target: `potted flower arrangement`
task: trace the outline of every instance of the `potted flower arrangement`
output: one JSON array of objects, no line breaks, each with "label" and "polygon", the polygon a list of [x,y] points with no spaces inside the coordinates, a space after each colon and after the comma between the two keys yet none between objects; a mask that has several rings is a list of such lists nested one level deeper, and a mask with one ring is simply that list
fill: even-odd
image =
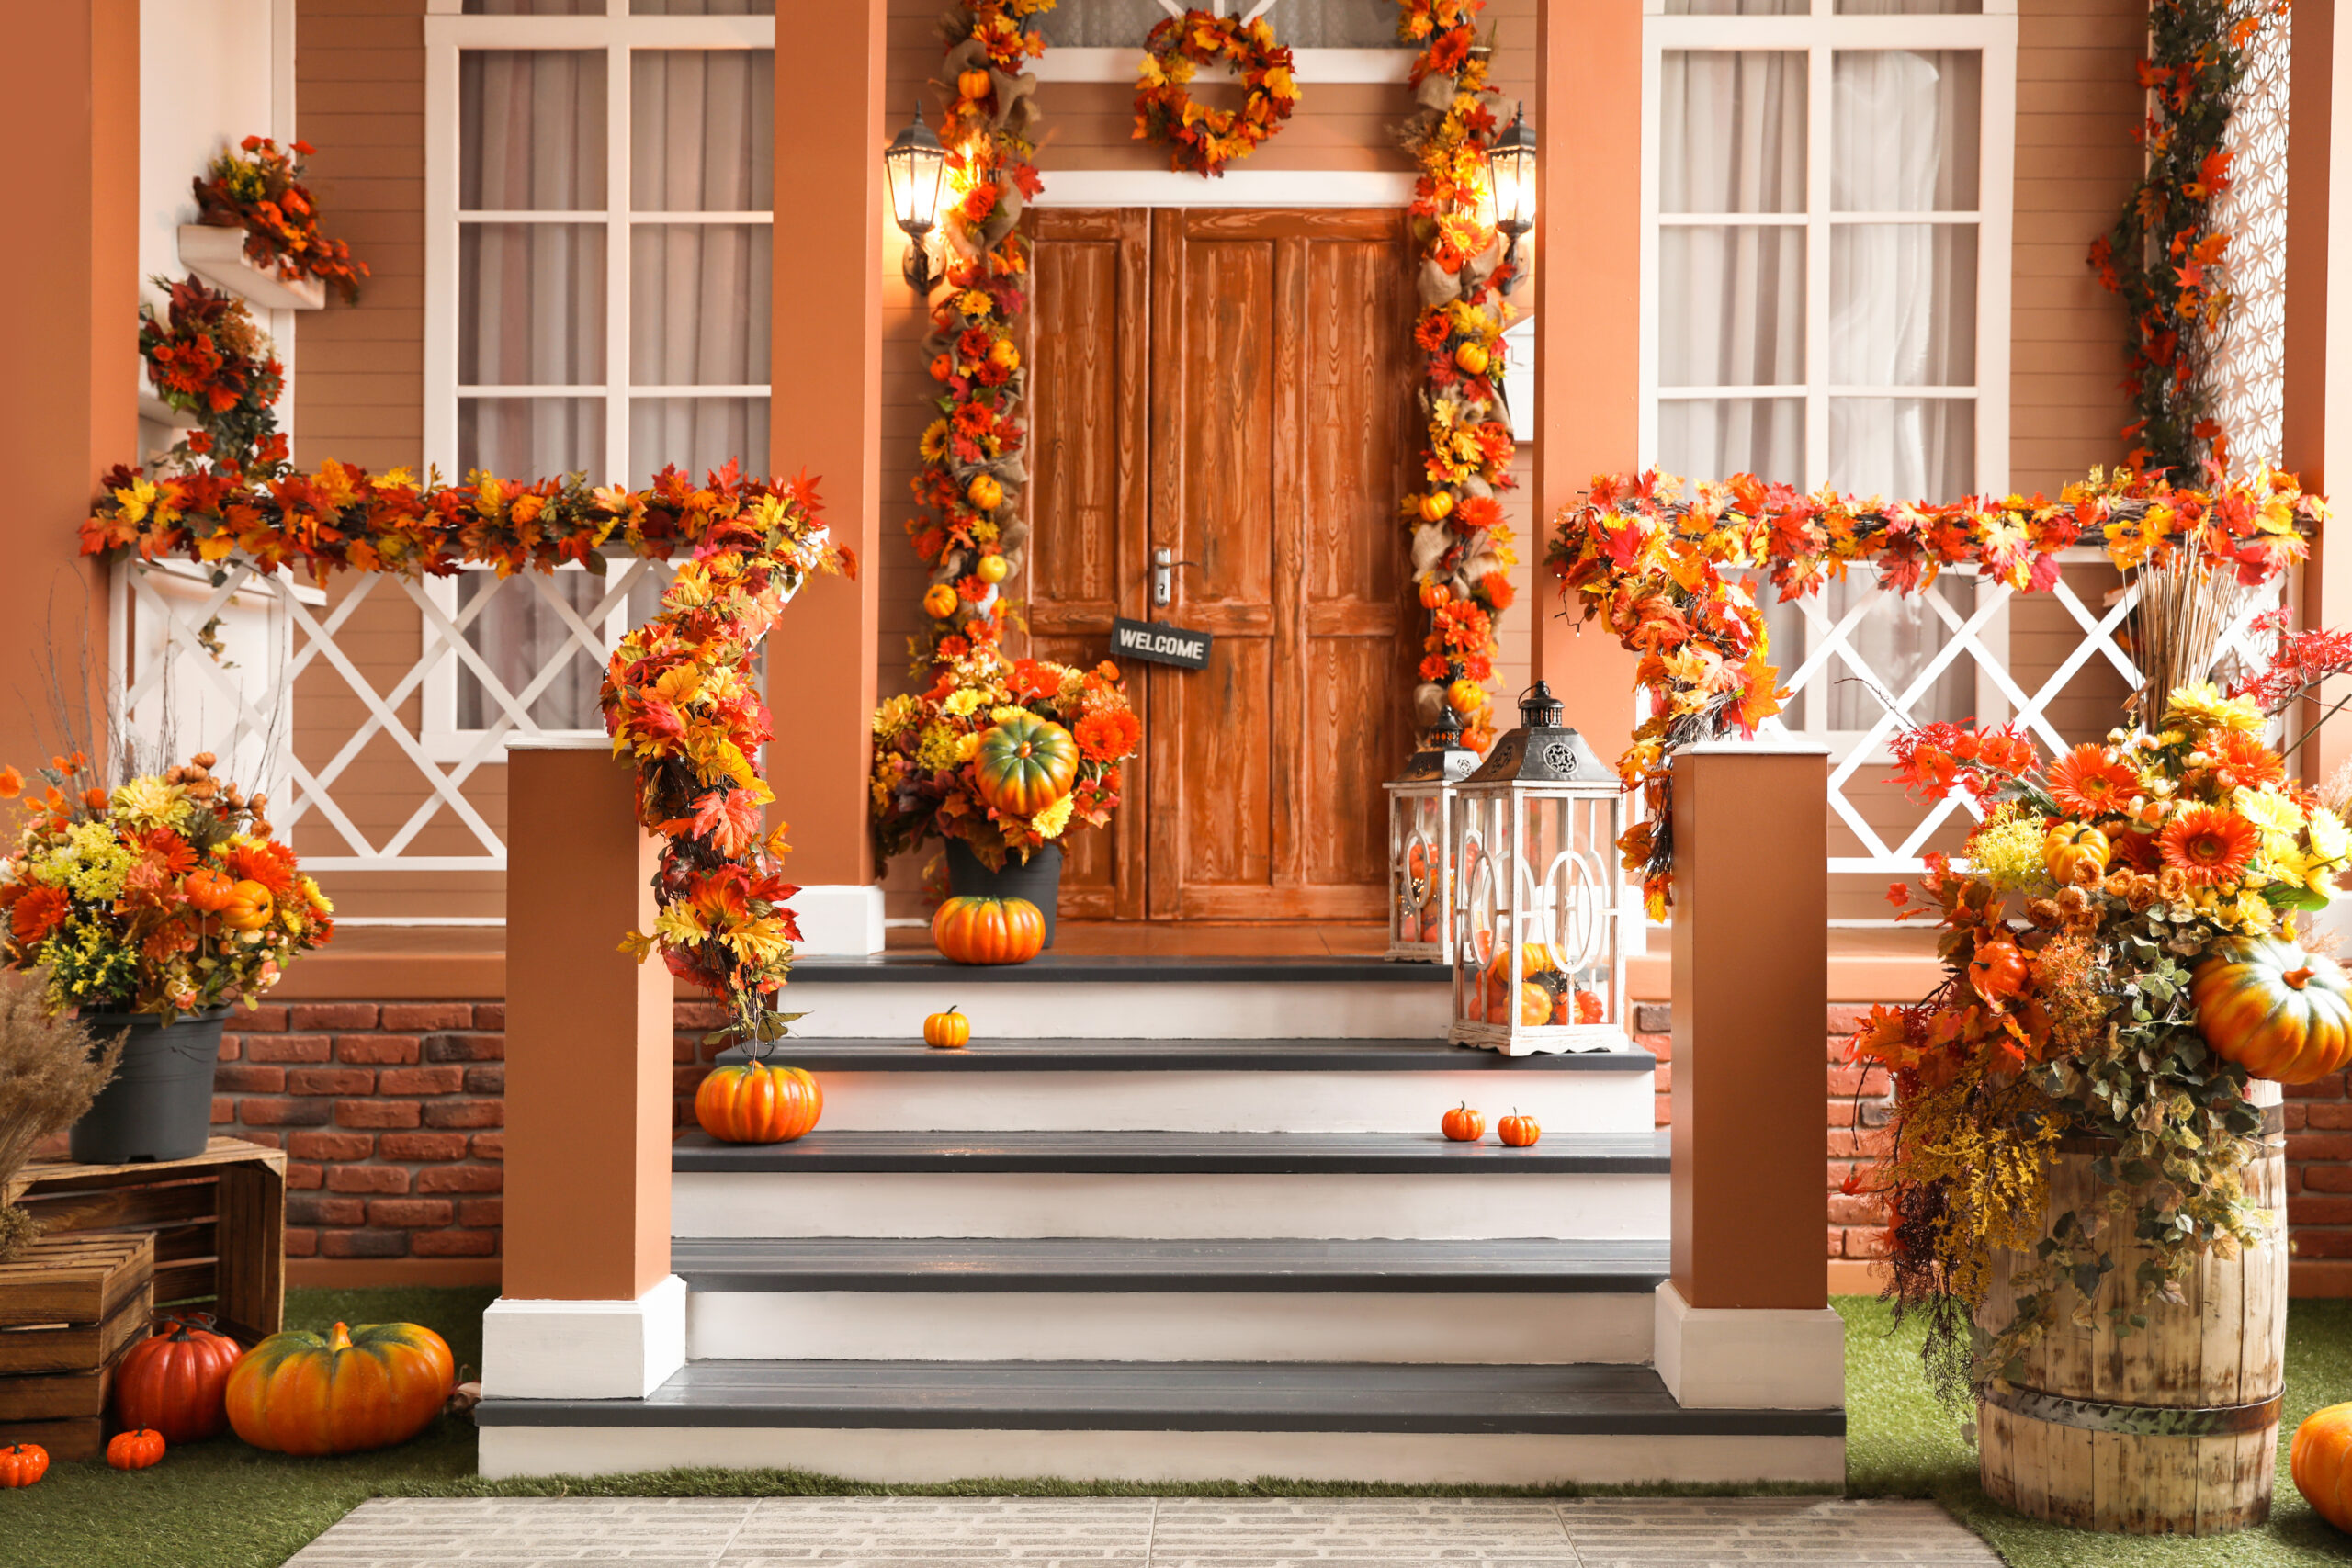
[{"label": "potted flower arrangement", "polygon": [[[1896,741],[1897,778],[1929,798],[1964,788],[1985,813],[1965,845],[1966,868],[1932,854],[1920,886],[1893,886],[1889,901],[1940,921],[1944,983],[1916,1006],[1874,1008],[1850,1053],[1893,1076],[1895,1112],[1873,1181],[1858,1171],[1846,1191],[1877,1190],[1888,1203],[1893,1298],[1927,1317],[1928,1366],[1948,1395],[1968,1389],[1979,1402],[1987,1492],[2043,1517],[2109,1529],[2207,1530],[2266,1515],[2271,1462],[2258,1423],[2277,1377],[2253,1371],[2266,1269],[2285,1269],[2276,1204],[2277,1088],[2255,1080],[2309,1081],[2352,1060],[2352,983],[2333,962],[2298,947],[2298,923],[2324,907],[2352,856],[2352,828],[2288,775],[2263,732],[2302,688],[2271,704],[2200,682],[2172,691],[2155,731],[2117,731],[2044,765],[2021,732],[1938,724],[1910,730]],[[2095,1496],[2088,1468],[2023,1461],[2032,1485],[2010,1486],[2013,1442],[2034,1422],[2113,1432],[2134,1442],[2192,1441],[2177,1434],[2245,1432],[2262,1461],[2221,1499],[2181,1487],[2184,1524],[2144,1497],[2119,1522]],[[2232,1399],[2201,1398],[2195,1369],[2136,1382],[2131,1336],[2200,1343],[2199,1309],[2222,1320]],[[2211,1295],[2242,1269],[2248,1370],[2240,1387],[2236,1314]],[[2097,1392],[2063,1385],[2095,1363],[2109,1367]],[[2129,1424],[2153,1405],[2173,1427]]]},{"label": "potted flower arrangement", "polygon": [[1023,897],[1044,912],[1049,946],[1062,858],[1060,841],[1073,823],[1105,826],[1119,800],[1120,763],[1136,753],[1141,728],[1114,665],[1106,661],[1086,671],[1035,659],[1008,660],[994,642],[982,640],[943,661],[926,691],[888,698],[876,712],[871,791],[876,843],[885,858],[904,852],[933,836],[945,843],[950,886],[959,896]]},{"label": "potted flower arrangement", "polygon": [[96,1038],[127,1034],[117,1076],[72,1130],[73,1157],[94,1164],[185,1157],[201,1151],[209,1135],[211,1081],[228,1008],[240,1000],[252,1008],[295,958],[330,940],[332,906],[263,818],[267,800],[212,776],[213,755],[199,752],[187,764],[105,788],[79,751],[39,772],[46,789],[32,794],[16,768],[0,770],[0,798],[23,797],[24,822],[15,848],[0,864],[0,961],[16,970],[38,973],[51,1012],[76,1011]]},{"label": "potted flower arrangement", "polygon": [[316,151],[309,142],[296,140],[289,151],[279,149],[272,139],[248,135],[235,150],[223,150],[192,184],[202,226],[245,230],[244,254],[254,265],[290,282],[314,278],[337,291],[348,304],[357,302],[359,279],[370,275],[366,263],[354,261],[345,243],[320,233],[315,199],[301,182],[302,160]]},{"label": "potted flower arrangement", "polygon": [[169,292],[166,314],[160,318],[149,304],[141,308],[139,346],[150,378],[165,404],[194,418],[198,425],[169,456],[182,467],[200,457],[232,475],[251,468],[268,472],[286,463],[289,449],[271,411],[283,390],[283,368],[266,334],[254,323],[245,304],[192,276],[175,282],[153,280]]}]

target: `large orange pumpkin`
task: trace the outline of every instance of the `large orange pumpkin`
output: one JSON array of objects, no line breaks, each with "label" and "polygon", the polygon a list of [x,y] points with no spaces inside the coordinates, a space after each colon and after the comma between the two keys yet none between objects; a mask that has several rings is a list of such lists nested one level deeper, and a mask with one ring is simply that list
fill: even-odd
[{"label": "large orange pumpkin", "polygon": [[2293,944],[2269,938],[2233,938],[2197,968],[2189,987],[2200,1035],[2223,1058],[2243,1065],[2255,1076],[2289,1084],[2311,1083],[2352,1063],[2352,981],[2333,960],[2307,953]]},{"label": "large orange pumpkin", "polygon": [[228,1427],[225,1395],[228,1378],[242,1352],[235,1340],[175,1318],[126,1353],[114,1376],[116,1420],[123,1427],[153,1428],[173,1445],[215,1437]]},{"label": "large orange pumpkin", "polygon": [[822,1111],[822,1092],[813,1077],[802,1069],[760,1059],[719,1066],[706,1077],[696,1093],[695,1107],[697,1122],[712,1137],[733,1143],[771,1144],[798,1139],[815,1127]]},{"label": "large orange pumpkin", "polygon": [[998,810],[1012,816],[1032,816],[1070,793],[1080,760],[1072,733],[1059,725],[1023,711],[1012,715],[981,733],[975,759],[975,780],[981,797]]},{"label": "large orange pumpkin", "polygon": [[2290,1449],[2290,1472],[2294,1484],[2318,1514],[2339,1530],[2352,1531],[2352,1402],[2322,1408],[2305,1420],[2295,1431]]},{"label": "large orange pumpkin", "polygon": [[1043,914],[1035,904],[1021,898],[959,897],[947,899],[933,917],[933,937],[941,953],[954,962],[978,964],[1020,964],[1036,956],[1043,949],[1045,935]]},{"label": "large orange pumpkin", "polygon": [[302,1330],[272,1335],[242,1358],[229,1376],[226,1399],[230,1421],[240,1438],[259,1449],[306,1456],[332,1455],[381,1448],[407,1441],[431,1423],[447,1399],[454,1384],[454,1363],[448,1346],[433,1330],[411,1324],[361,1325],[354,1331],[338,1322],[327,1337]]}]

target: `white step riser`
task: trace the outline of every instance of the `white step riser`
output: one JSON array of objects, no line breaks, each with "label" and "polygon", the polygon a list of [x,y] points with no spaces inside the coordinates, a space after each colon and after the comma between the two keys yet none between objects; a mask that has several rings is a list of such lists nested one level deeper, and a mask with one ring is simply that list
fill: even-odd
[{"label": "white step riser", "polygon": [[1768,1480],[1834,1487],[1845,1480],[1845,1439],[1821,1437],[1573,1436],[1475,1433],[1308,1433],[1148,1431],[489,1426],[480,1432],[479,1469],[487,1477],[622,1473],[688,1466],[793,1468],[879,1483],[933,1483],[975,1477],[1061,1477],[1136,1481],[1247,1481],[1261,1476],[1402,1483],[1547,1486],[1571,1480],[1584,1485],[1665,1483],[1733,1484]]},{"label": "white step riser", "polygon": [[1382,1132],[1430,1134],[1446,1111],[1464,1101],[1485,1111],[1491,1125],[1514,1109],[1535,1117],[1546,1133],[1645,1133],[1654,1128],[1654,1074],[1645,1072],[1487,1071],[1460,1072],[825,1072],[819,1075],[825,1097],[821,1125],[829,1131],[1012,1131]]},{"label": "white step riser", "polygon": [[673,1177],[673,1235],[701,1237],[1039,1237],[1410,1239],[1656,1239],[1668,1235],[1668,1177],[1657,1175],[1215,1175],[1004,1173],[679,1173]]},{"label": "white step riser", "polygon": [[919,1040],[924,1016],[954,1005],[971,1018],[974,1040],[1067,1038],[1167,1039],[1443,1039],[1450,1021],[1450,991],[1426,981],[1190,982],[1161,984],[974,980],[945,970],[935,979],[846,982],[794,981],[785,1000],[789,1010],[808,1014],[796,1028],[812,1038]]},{"label": "white step riser", "polygon": [[1561,1364],[1575,1362],[1642,1363],[1650,1359],[1655,1309],[1652,1292],[1597,1293],[1001,1292],[695,1292],[688,1298],[687,1356],[695,1359],[1060,1360]]}]

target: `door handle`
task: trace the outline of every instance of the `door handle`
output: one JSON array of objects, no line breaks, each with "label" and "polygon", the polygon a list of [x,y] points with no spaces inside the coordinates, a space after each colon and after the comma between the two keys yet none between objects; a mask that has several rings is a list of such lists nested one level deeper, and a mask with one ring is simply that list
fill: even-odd
[{"label": "door handle", "polygon": [[1150,603],[1156,607],[1167,607],[1172,601],[1173,568],[1180,566],[1197,566],[1203,563],[1188,559],[1179,560],[1174,558],[1172,548],[1162,547],[1152,549]]}]

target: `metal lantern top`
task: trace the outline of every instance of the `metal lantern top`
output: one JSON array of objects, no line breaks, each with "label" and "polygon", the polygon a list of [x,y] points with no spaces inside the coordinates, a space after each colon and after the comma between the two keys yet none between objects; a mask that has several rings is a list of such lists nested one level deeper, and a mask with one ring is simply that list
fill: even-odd
[{"label": "metal lantern top", "polygon": [[1480,761],[1477,753],[1460,744],[1461,735],[1458,719],[1449,705],[1438,728],[1430,736],[1430,744],[1412,754],[1397,776],[1386,784],[1388,788],[1418,784],[1448,784],[1460,783],[1473,773]]},{"label": "metal lantern top", "polygon": [[1462,783],[1464,789],[1536,785],[1557,786],[1614,794],[1622,787],[1614,773],[1576,730],[1562,724],[1566,709],[1540,678],[1523,694],[1520,703],[1521,726],[1497,739],[1483,763]]}]

